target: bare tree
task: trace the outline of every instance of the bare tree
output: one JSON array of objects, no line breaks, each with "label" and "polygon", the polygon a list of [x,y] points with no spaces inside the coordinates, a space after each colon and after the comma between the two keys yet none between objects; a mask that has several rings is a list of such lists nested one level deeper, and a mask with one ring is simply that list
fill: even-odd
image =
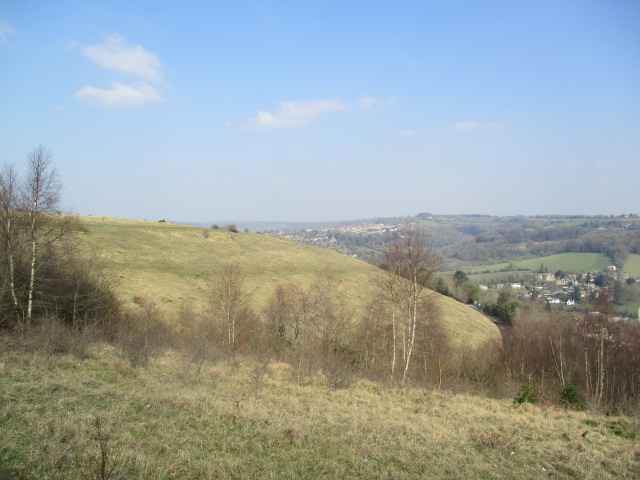
[{"label": "bare tree", "polygon": [[338,280],[330,269],[323,269],[317,273],[315,280],[308,288],[293,283],[277,286],[264,311],[267,332],[269,333],[272,347],[277,356],[291,365],[293,376],[296,382],[300,383],[321,368],[331,385],[337,387],[346,385],[353,376],[355,360],[355,352],[351,347],[351,312],[345,308],[338,287]]},{"label": "bare tree", "polygon": [[435,295],[428,287],[436,270],[438,262],[424,233],[416,229],[408,229],[400,234],[391,244],[387,245],[384,252],[387,268],[386,275],[377,282],[377,302],[380,302],[389,320],[390,328],[390,355],[389,370],[392,381],[400,374],[397,370],[397,363],[401,361],[401,380],[404,385],[407,381],[417,339],[429,337],[423,334],[418,336],[419,331],[429,327],[430,322],[435,321]]},{"label": "bare tree", "polygon": [[400,242],[396,239],[392,244],[387,246],[384,251],[385,262],[388,268],[388,273],[381,281],[378,286],[383,300],[386,305],[391,321],[391,335],[392,333],[391,346],[392,349],[390,374],[391,380],[394,380],[397,360],[398,317],[398,308],[400,304],[401,295],[401,264],[402,254]]},{"label": "bare tree", "polygon": [[295,380],[300,383],[304,377],[314,369],[314,364],[312,350],[314,339],[313,327],[316,316],[313,296],[310,291],[297,284],[290,283],[285,285],[278,286],[270,299],[264,312],[267,322],[267,329],[272,339],[272,345],[276,353],[281,359],[290,363]]},{"label": "bare tree", "polygon": [[614,308],[613,301],[604,290],[601,290],[595,303],[595,312],[586,312],[582,322],[584,370],[587,394],[596,405],[601,405],[603,401],[608,378],[607,374],[610,361],[617,344],[613,339],[618,338],[616,325],[612,321]]},{"label": "bare tree", "polygon": [[51,215],[59,213],[60,194],[62,187],[53,163],[53,155],[40,144],[36,149],[31,152],[28,158],[28,167],[26,180],[22,189],[22,206],[28,217],[28,228],[27,233],[30,245],[29,277],[27,298],[26,319],[27,323],[31,321],[33,308],[34,291],[36,276],[36,266],[40,247],[58,240],[69,231],[58,222],[52,221]]},{"label": "bare tree", "polygon": [[19,306],[16,292],[15,271],[15,250],[17,241],[16,236],[17,235],[19,188],[17,175],[13,166],[5,165],[0,175],[0,234],[2,237],[2,243],[7,275],[6,281],[9,289],[13,311],[17,320],[20,320]]},{"label": "bare tree", "polygon": [[[0,233],[2,254],[5,265],[3,295],[8,291],[13,315],[18,322],[30,323],[34,312],[34,306],[39,294],[44,293],[38,285],[41,268],[50,269],[54,265],[54,257],[63,252],[61,240],[70,239],[70,235],[78,229],[77,219],[69,215],[59,215],[61,184],[53,164],[53,157],[41,144],[28,155],[25,177],[21,180],[12,166],[5,166],[0,173]],[[64,260],[58,260],[58,265],[63,264]]]},{"label": "bare tree", "polygon": [[229,349],[234,351],[237,349],[239,340],[243,333],[243,328],[247,327],[246,323],[256,319],[250,304],[251,296],[246,287],[243,275],[237,263],[224,266],[212,292],[211,304],[215,319],[224,338],[224,342]]}]

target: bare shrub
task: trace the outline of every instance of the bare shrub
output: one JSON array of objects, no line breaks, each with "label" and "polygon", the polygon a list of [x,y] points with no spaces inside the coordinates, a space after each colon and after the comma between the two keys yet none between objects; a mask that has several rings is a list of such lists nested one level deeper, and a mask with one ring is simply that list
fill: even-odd
[{"label": "bare shrub", "polygon": [[330,352],[326,353],[323,357],[322,367],[327,379],[328,386],[332,389],[342,389],[352,386],[357,376],[357,357],[355,349],[347,345],[341,346],[334,346]]},{"label": "bare shrub", "polygon": [[95,324],[87,323],[80,325],[73,326],[59,319],[54,314],[36,319],[29,325],[20,326],[19,331],[20,344],[25,350],[37,352],[45,361],[53,356],[59,356],[67,354],[71,354],[79,358],[89,358],[91,345],[101,338],[99,330]]},{"label": "bare shrub", "polygon": [[111,479],[118,465],[117,459],[114,460],[109,444],[110,436],[102,430],[102,423],[99,417],[96,417],[95,423],[96,433],[96,439],[99,449],[97,457],[93,460],[93,467],[89,468],[90,474],[83,473],[83,477],[87,480],[95,479],[96,480],[107,480]]},{"label": "bare shrub", "polygon": [[133,302],[139,305],[137,309],[127,313],[121,322],[118,337],[118,342],[132,366],[146,366],[151,358],[161,355],[166,349],[168,345],[168,337],[169,329],[162,316],[161,312],[150,302],[141,297],[135,297]]},{"label": "bare shrub", "polygon": [[321,369],[332,388],[342,388],[349,385],[357,371],[358,355],[352,346],[353,340],[351,313],[343,307],[344,304],[337,289],[337,280],[331,271],[323,270],[318,273],[313,284],[308,289],[295,284],[282,285],[277,287],[264,310],[267,346],[277,358],[290,364],[293,380],[299,384],[304,384]]},{"label": "bare shrub", "polygon": [[500,341],[496,340],[488,340],[487,342],[473,349],[465,349],[462,353],[459,369],[462,385],[458,385],[458,387],[476,394],[492,394],[495,396],[501,396],[510,393],[501,391],[500,385],[505,383],[505,379],[501,360],[502,346]]},{"label": "bare shrub", "polygon": [[190,308],[186,307],[181,310],[179,317],[180,321],[180,329],[175,335],[175,339],[174,346],[178,348],[189,362],[195,366],[195,374],[199,374],[205,361],[216,362],[222,359],[225,354],[221,336],[216,326],[209,320],[199,315]]}]

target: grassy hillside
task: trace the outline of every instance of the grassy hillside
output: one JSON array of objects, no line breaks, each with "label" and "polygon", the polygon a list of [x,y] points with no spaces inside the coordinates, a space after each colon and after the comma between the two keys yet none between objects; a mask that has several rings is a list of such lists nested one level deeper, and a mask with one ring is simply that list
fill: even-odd
[{"label": "grassy hillside", "polygon": [[[155,302],[169,314],[176,314],[186,303],[198,308],[204,307],[211,287],[223,266],[232,262],[237,263],[246,275],[248,287],[253,291],[257,309],[261,309],[276,286],[288,282],[309,286],[319,271],[328,267],[340,281],[340,290],[355,311],[359,310],[372,296],[370,278],[380,272],[367,263],[324,249],[266,235],[231,232],[157,222],[146,222],[96,217],[80,217],[86,229],[81,235],[81,242],[87,252],[98,254],[116,280],[117,291],[129,302],[137,295]],[[481,314],[449,298],[439,296],[440,310],[453,340],[458,343],[476,344],[499,334],[498,329]]]},{"label": "grassy hillside", "polygon": [[[435,391],[389,389],[364,381],[347,390],[330,391],[320,379],[306,387],[290,383],[286,365],[275,363],[264,366],[241,363],[208,364],[195,376],[182,358],[169,354],[145,369],[131,369],[111,347],[102,347],[86,360],[69,355],[48,357],[4,349],[0,353],[0,428],[0,479],[77,479],[100,478],[100,439],[107,454],[105,472],[113,468],[111,478],[167,479],[172,478],[413,478],[468,479],[515,478],[522,479],[561,478],[628,479],[640,477],[640,448],[638,419],[568,411],[548,406],[516,405],[509,399],[497,400],[471,395],[458,395]],[[96,427],[96,418],[100,423],[100,435]]]}]

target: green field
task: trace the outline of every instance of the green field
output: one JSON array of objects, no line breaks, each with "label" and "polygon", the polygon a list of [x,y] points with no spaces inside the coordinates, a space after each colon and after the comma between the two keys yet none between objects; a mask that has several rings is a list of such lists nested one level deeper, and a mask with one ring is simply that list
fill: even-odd
[{"label": "green field", "polygon": [[[483,281],[496,280],[509,277],[511,275],[524,274],[528,272],[537,272],[542,264],[550,273],[560,270],[568,272],[588,272],[601,271],[611,264],[611,259],[603,254],[593,253],[564,253],[543,257],[539,257],[512,262],[478,266],[468,269],[467,272],[471,277],[478,281]],[[630,262],[631,268],[640,268],[640,259],[636,263]]]},{"label": "green field", "polygon": [[603,254],[593,253],[565,253],[521,261],[516,263],[516,268],[525,268],[534,271],[538,270],[541,264],[551,272],[559,270],[577,272],[591,272],[604,270],[607,266],[612,264],[611,259]]},{"label": "green field", "polygon": [[[163,356],[144,369],[131,369],[112,347],[97,345],[90,358],[77,358],[72,355],[48,356],[6,348],[0,351],[0,431],[0,479],[191,479],[230,478],[292,479],[313,478],[448,479],[553,478],[640,479],[640,446],[638,439],[640,425],[636,418],[569,411],[548,406],[514,405],[510,397],[498,400],[485,397],[428,390],[386,388],[363,380],[346,390],[330,390],[321,376],[304,387],[291,382],[288,365],[273,362],[263,365],[235,361],[206,364],[196,376],[185,359],[174,353]],[[100,475],[103,459],[104,473],[111,472],[110,477]]]},{"label": "green field", "polygon": [[623,271],[633,276],[640,277],[640,254],[629,254],[625,262],[623,267]]},{"label": "green field", "polygon": [[[261,311],[276,286],[289,282],[306,286],[312,284],[317,274],[324,269],[329,269],[339,281],[339,290],[357,316],[372,295],[371,279],[381,272],[369,264],[329,250],[261,234],[232,232],[156,222],[147,222],[95,217],[80,217],[86,231],[80,234],[81,244],[86,251],[101,258],[108,271],[114,279],[117,290],[125,302],[132,302],[134,296],[141,296],[160,305],[169,316],[174,315],[187,304],[197,309],[205,307],[211,288],[224,265],[236,262],[245,274],[247,286],[252,293],[256,310]],[[470,308],[450,298],[438,295],[438,305],[445,325],[454,344],[476,344],[498,335],[498,328],[482,315]]]}]

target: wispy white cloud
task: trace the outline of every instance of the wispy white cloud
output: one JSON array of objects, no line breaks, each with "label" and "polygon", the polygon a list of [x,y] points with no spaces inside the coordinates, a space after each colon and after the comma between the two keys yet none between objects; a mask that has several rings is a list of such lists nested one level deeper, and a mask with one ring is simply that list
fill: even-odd
[{"label": "wispy white cloud", "polygon": [[488,129],[491,130],[502,129],[506,128],[506,125],[500,122],[489,122],[483,123],[475,121],[465,121],[465,122],[454,123],[454,129],[463,133],[469,133],[480,130],[484,130]]},{"label": "wispy white cloud", "polygon": [[113,81],[110,89],[104,89],[91,86],[87,86],[75,92],[75,97],[94,105],[103,107],[126,106],[124,107],[140,106],[150,103],[161,101],[162,97],[155,86],[151,84],[163,84],[163,78],[161,65],[157,56],[138,45],[129,46],[123,36],[116,34],[106,37],[105,43],[82,47],[82,54],[104,68],[134,75],[139,80],[133,84],[125,84],[118,81]]},{"label": "wispy white cloud", "polygon": [[257,129],[288,128],[298,128],[303,126],[323,115],[347,110],[347,106],[339,100],[321,100],[309,102],[299,102],[295,101],[281,102],[275,114],[267,111],[259,111],[256,117],[251,119],[246,127]]},{"label": "wispy white cloud", "polygon": [[0,41],[3,42],[8,42],[9,37],[15,34],[16,33],[16,29],[10,25],[10,24],[5,21],[0,21]]},{"label": "wispy white cloud", "polygon": [[102,89],[90,86],[84,87],[75,93],[76,97],[90,104],[103,107],[126,106],[140,106],[148,103],[161,101],[163,99],[154,87],[144,82],[138,82],[135,86],[127,85],[114,81],[111,89]]},{"label": "wispy white cloud", "polygon": [[564,166],[568,168],[575,169],[580,168],[580,164],[578,162],[574,161],[565,161],[564,164]]},{"label": "wispy white cloud", "polygon": [[321,100],[306,102],[294,101],[280,102],[277,111],[274,113],[267,111],[259,111],[255,117],[250,119],[249,122],[242,128],[250,130],[262,130],[296,128],[300,128],[305,126],[322,116],[329,114],[341,112],[361,110],[368,110],[376,107],[380,103],[376,100],[369,97],[365,97],[354,101],[348,102],[344,102],[340,100]]},{"label": "wispy white cloud", "polygon": [[133,74],[142,79],[156,83],[162,83],[162,74],[160,61],[157,56],[152,53],[147,51],[140,45],[128,45],[123,37],[117,34],[108,36],[104,43],[100,44],[83,47],[82,53],[102,67],[119,71]]}]

